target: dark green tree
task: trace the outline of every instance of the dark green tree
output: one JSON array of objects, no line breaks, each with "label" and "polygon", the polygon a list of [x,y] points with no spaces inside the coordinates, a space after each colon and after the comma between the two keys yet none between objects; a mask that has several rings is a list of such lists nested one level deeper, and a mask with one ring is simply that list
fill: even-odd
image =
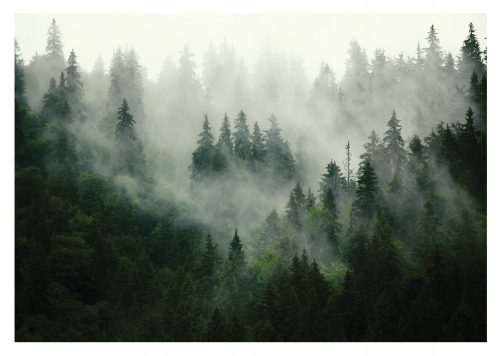
[{"label": "dark green tree", "polygon": [[339,253],[339,236],[342,230],[337,211],[335,196],[331,188],[327,188],[326,192],[322,200],[322,223],[326,236],[328,240],[332,245],[334,249],[334,253],[337,254]]},{"label": "dark green tree", "polygon": [[246,115],[241,109],[235,122],[235,128],[233,134],[234,149],[234,153],[235,157],[239,160],[245,161],[250,159],[252,155],[251,148],[251,141],[249,129],[247,124]]},{"label": "dark green tree", "polygon": [[212,314],[210,321],[207,326],[205,334],[204,341],[208,341],[217,342],[226,341],[226,328],[225,321],[221,312],[218,306],[216,306]]},{"label": "dark green tree", "polygon": [[358,175],[356,195],[356,199],[353,205],[356,215],[361,217],[370,218],[374,216],[375,210],[377,204],[378,184],[378,180],[374,169],[370,160],[364,158],[360,164]]},{"label": "dark green tree", "polygon": [[137,139],[135,131],[134,126],[136,122],[133,115],[130,112],[130,108],[126,99],[124,98],[120,107],[118,110],[116,119],[119,121],[116,125],[115,134],[117,138],[121,139],[130,140],[132,141]]},{"label": "dark green tree", "polygon": [[289,144],[289,143],[281,137],[281,130],[278,125],[277,118],[272,114],[269,119],[271,125],[269,129],[266,133],[266,143],[265,147],[267,164],[271,171],[273,177],[288,181],[294,178],[296,171],[295,160]]},{"label": "dark green tree", "polygon": [[15,40],[15,47],[14,45],[15,53],[15,98],[21,101],[26,101],[25,84],[24,62],[21,55],[21,51],[19,46],[17,40]]},{"label": "dark green tree", "polygon": [[252,135],[251,138],[251,145],[252,159],[256,162],[264,162],[266,153],[265,151],[265,147],[264,136],[257,122],[255,122]]},{"label": "dark green tree", "polygon": [[205,115],[202,132],[199,135],[198,146],[192,155],[191,174],[192,179],[199,180],[208,175],[213,171],[213,162],[215,153],[214,138],[211,132],[210,124],[208,120],[208,116]]},{"label": "dark green tree", "polygon": [[460,54],[458,64],[458,69],[463,79],[466,80],[471,76],[472,72],[476,72],[477,75],[481,77],[485,72],[486,68],[482,58],[482,53],[479,42],[476,35],[474,26],[471,22],[469,25],[469,30],[467,38],[464,41],[462,46],[460,50]]},{"label": "dark green tree", "polygon": [[226,112],[224,116],[222,124],[220,130],[217,146],[222,152],[228,156],[232,155],[233,151],[233,141],[231,133],[229,119]]},{"label": "dark green tree", "polygon": [[65,70],[66,74],[65,78],[66,82],[66,92],[68,103],[71,109],[72,113],[80,116],[80,118],[82,117],[83,113],[82,114],[83,106],[82,101],[83,91],[82,89],[83,85],[81,81],[81,75],[78,68],[79,66],[76,59],[76,56],[73,50],[72,50],[68,59],[68,65]]},{"label": "dark green tree", "polygon": [[329,189],[337,196],[339,196],[345,187],[347,183],[343,175],[339,166],[334,162],[330,161],[326,167],[326,173],[323,174],[321,182],[319,184],[320,188],[319,193],[319,197],[323,205],[326,198],[326,194]]},{"label": "dark green tree", "polygon": [[401,135],[401,131],[400,120],[398,119],[395,111],[393,111],[390,119],[387,124],[388,129],[384,135],[383,141],[385,145],[386,159],[392,174],[396,174],[400,170],[402,166],[406,161],[406,152],[404,148],[405,143]]}]

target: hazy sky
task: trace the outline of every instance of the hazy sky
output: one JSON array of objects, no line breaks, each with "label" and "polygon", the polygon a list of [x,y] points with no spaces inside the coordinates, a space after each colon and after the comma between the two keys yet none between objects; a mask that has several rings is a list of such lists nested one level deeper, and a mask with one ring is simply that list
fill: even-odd
[{"label": "hazy sky", "polygon": [[195,60],[199,63],[210,42],[217,46],[225,40],[235,48],[238,55],[243,57],[250,71],[266,43],[275,50],[290,55],[300,55],[310,78],[317,74],[320,62],[324,60],[332,66],[338,77],[344,73],[347,47],[350,40],[355,38],[366,50],[371,59],[375,48],[384,48],[388,56],[394,56],[402,51],[407,55],[413,55],[418,41],[425,47],[425,38],[430,25],[434,22],[443,48],[452,52],[456,56],[468,30],[468,23],[473,21],[483,49],[486,43],[486,16],[479,14],[415,14],[399,15],[395,14],[345,15],[227,15],[166,15],[120,14],[112,15],[16,14],[15,33],[26,62],[37,52],[44,53],[47,29],[53,16],[61,28],[65,56],[74,49],[82,66],[87,70],[91,69],[99,54],[108,67],[114,47],[130,45],[137,50],[141,63],[147,67],[150,80],[156,78],[166,56],[171,56],[176,63],[183,46],[187,44],[195,55]]}]

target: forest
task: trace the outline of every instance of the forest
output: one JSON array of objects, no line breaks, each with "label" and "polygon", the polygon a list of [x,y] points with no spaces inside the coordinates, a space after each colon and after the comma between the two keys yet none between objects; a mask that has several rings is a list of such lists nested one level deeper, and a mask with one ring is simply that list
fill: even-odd
[{"label": "forest", "polygon": [[64,54],[64,32],[54,19],[47,27],[46,52],[24,61],[21,43],[15,42],[15,340],[23,341],[486,341],[486,208],[487,48],[482,49],[473,23],[463,30],[465,38],[456,57],[441,47],[437,26],[431,25],[413,54],[390,57],[380,48],[370,57],[355,39],[349,44],[344,75],[337,77],[326,61],[320,64],[317,76],[310,83],[299,59],[267,50],[251,71],[228,42],[210,45],[201,63],[196,63],[188,47],[183,48],[177,61],[167,57],[157,79],[149,80],[138,53],[132,47],[117,47],[108,68],[99,57],[90,72],[79,66],[77,47]]}]

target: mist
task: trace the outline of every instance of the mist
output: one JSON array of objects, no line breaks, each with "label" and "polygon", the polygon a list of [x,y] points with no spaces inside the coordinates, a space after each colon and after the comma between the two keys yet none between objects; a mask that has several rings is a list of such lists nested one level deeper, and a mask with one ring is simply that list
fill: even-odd
[{"label": "mist", "polygon": [[[483,278],[482,261],[486,222],[486,81],[487,67],[486,16],[481,14],[395,15],[137,15],[18,14],[16,18],[16,113],[22,119],[15,149],[20,155],[21,196],[30,190],[31,180],[47,191],[54,216],[73,214],[66,224],[75,228],[69,232],[51,216],[45,237],[48,251],[59,246],[89,246],[95,255],[125,253],[121,261],[131,261],[155,278],[154,285],[166,280],[188,290],[209,256],[217,278],[230,280],[231,286],[210,280],[214,287],[200,303],[200,323],[192,337],[199,340],[219,318],[219,302],[226,319],[246,320],[253,329],[244,336],[254,340],[267,339],[257,331],[265,321],[252,322],[245,305],[233,305],[237,297],[249,302],[271,287],[275,278],[281,284],[301,265],[313,281],[325,280],[325,297],[319,303],[334,315],[356,287],[369,300],[372,277],[389,279],[375,306],[364,300],[358,302],[380,312],[392,287],[402,294],[422,287],[411,308],[422,308],[434,282],[421,277],[444,259],[448,281]],[[378,318],[351,334],[346,325],[327,324],[346,340],[382,340],[387,334],[406,341],[413,329],[399,335]],[[449,330],[465,307],[480,313],[479,297],[457,295],[444,327],[435,333],[448,340],[458,336]],[[276,323],[273,330],[286,341],[315,337],[289,333]],[[479,263],[477,271],[461,254],[468,243]],[[299,285],[285,305],[313,296],[299,294]],[[376,264],[377,277],[368,274],[364,258]],[[225,264],[220,263],[217,250],[228,256]],[[182,340],[180,333],[159,337]],[[475,340],[482,337],[483,329],[479,324]],[[415,338],[430,340],[425,333]],[[243,293],[245,282],[252,287]],[[437,294],[439,303],[447,298]],[[314,295],[322,288],[314,285]]]}]

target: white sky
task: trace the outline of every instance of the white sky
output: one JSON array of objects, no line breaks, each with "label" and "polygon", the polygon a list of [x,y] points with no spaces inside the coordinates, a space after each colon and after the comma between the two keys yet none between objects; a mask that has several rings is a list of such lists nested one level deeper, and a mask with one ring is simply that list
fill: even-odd
[{"label": "white sky", "polygon": [[418,41],[424,48],[426,34],[431,24],[435,25],[443,48],[457,55],[460,47],[467,34],[469,22],[473,22],[483,49],[486,43],[486,14],[381,14],[359,15],[339,14],[333,15],[295,14],[279,15],[263,14],[259,15],[243,14],[236,15],[228,14],[215,15],[157,14],[98,14],[17,14],[15,20],[15,35],[21,47],[26,63],[36,53],[45,53],[46,34],[52,18],[55,18],[61,30],[65,56],[74,49],[82,66],[87,70],[91,69],[98,55],[102,55],[107,68],[114,48],[121,46],[132,46],[137,50],[141,63],[147,67],[149,78],[154,79],[159,72],[166,56],[170,56],[176,62],[185,43],[189,46],[199,64],[211,40],[217,46],[225,40],[236,49],[237,55],[242,56],[250,70],[266,42],[277,51],[291,55],[301,55],[308,75],[311,79],[317,74],[320,62],[324,60],[332,66],[338,77],[344,73],[348,42],[354,38],[365,48],[370,58],[376,48],[384,48],[388,56],[394,56],[402,51],[407,55],[413,55]]}]

